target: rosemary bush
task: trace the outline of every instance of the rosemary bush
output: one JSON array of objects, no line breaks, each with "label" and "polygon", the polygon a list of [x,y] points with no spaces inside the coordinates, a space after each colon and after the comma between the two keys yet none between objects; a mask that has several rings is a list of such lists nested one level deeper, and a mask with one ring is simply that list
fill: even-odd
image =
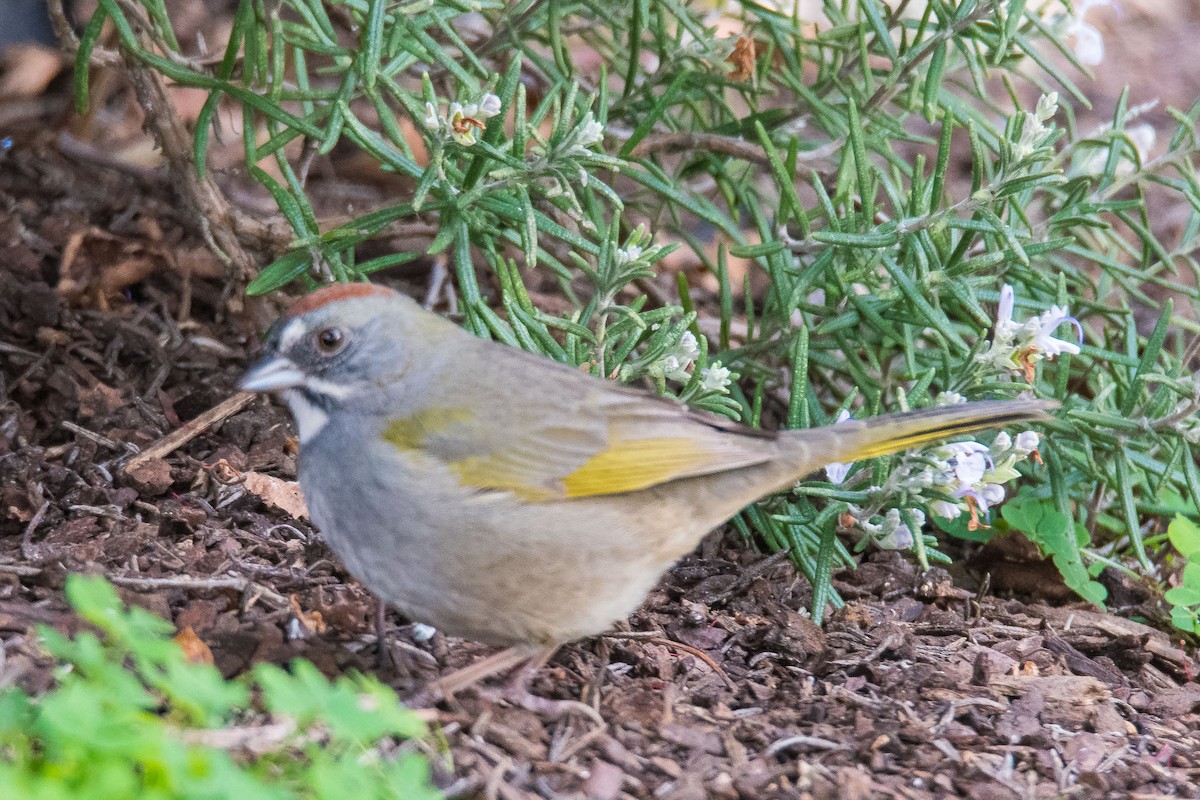
[{"label": "rosemary bush", "polygon": [[[746,536],[789,555],[814,585],[814,617],[841,603],[829,576],[854,564],[854,545],[910,548],[923,566],[943,559],[939,532],[980,541],[1015,528],[1037,543],[1079,595],[1103,605],[1105,568],[1165,589],[1193,553],[1168,547],[1168,520],[1197,520],[1200,383],[1193,379],[1199,195],[1194,161],[1196,108],[1169,111],[1178,126],[1153,160],[1134,122],[1144,110],[1122,96],[1102,129],[1080,130],[1072,113],[1089,102],[1070,77],[1082,68],[1086,7],[1012,0],[825,0],[816,18],[803,19],[790,3],[560,0],[278,0],[240,0],[223,58],[210,68],[175,40],[164,0],[101,0],[79,47],[79,102],[87,102],[87,59],[109,19],[126,57],[182,85],[211,92],[194,132],[194,168],[203,176],[217,109],[225,103],[241,114],[246,170],[273,195],[295,242],[249,284],[250,293],[364,276],[427,254],[446,259],[453,277],[451,310],[473,331],[623,381],[650,380],[660,391],[753,425],[811,426],[928,404],[1028,393],[1061,401],[1062,409],[1040,437],[1025,432],[830,469],[740,514],[734,523]],[[411,182],[411,193],[338,225],[321,221],[305,189],[309,167],[340,144],[358,149]],[[418,219],[436,230],[420,249],[362,260],[363,244]],[[1190,213],[1169,242],[1157,233],[1146,204],[1148,197]],[[534,305],[525,285],[551,277],[568,311],[552,314]],[[697,270],[667,273],[662,260],[680,247],[712,277],[712,290],[694,286]],[[1200,590],[1179,593],[1170,619],[1186,631],[1195,629]]]}]

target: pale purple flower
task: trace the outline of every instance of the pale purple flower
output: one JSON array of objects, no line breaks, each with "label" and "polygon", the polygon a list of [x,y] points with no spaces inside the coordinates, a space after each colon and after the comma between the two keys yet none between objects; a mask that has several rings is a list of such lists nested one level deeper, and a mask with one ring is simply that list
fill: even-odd
[{"label": "pale purple flower", "polygon": [[[1045,312],[1020,323],[1013,320],[1015,300],[1012,287],[1006,284],[1001,290],[993,336],[988,350],[976,357],[979,361],[989,364],[996,368],[1023,373],[1030,382],[1033,378],[1033,364],[1040,359],[1052,359],[1062,354],[1078,354],[1083,340],[1083,328],[1065,306],[1052,306]],[[1073,325],[1077,335],[1077,343],[1057,338],[1053,335],[1064,324]]]},{"label": "pale purple flower", "polygon": [[1040,439],[1039,434],[1033,431],[1026,431],[1017,435],[1014,441],[1014,449],[1020,453],[1026,455],[1038,449]]},{"label": "pale purple flower", "polygon": [[[1029,320],[1023,328],[1030,330],[1033,334],[1029,341],[1030,345],[1048,358],[1053,358],[1063,353],[1079,354],[1083,336],[1082,326],[1069,312],[1068,308],[1055,305],[1046,312]],[[1078,338],[1078,343],[1054,338],[1053,334],[1062,324],[1070,323],[1075,328]]]}]

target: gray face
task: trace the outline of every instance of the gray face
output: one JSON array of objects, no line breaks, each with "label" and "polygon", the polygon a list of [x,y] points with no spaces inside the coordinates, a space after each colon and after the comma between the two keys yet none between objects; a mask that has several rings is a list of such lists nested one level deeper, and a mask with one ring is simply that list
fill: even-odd
[{"label": "gray face", "polygon": [[334,303],[294,318],[280,320],[269,332],[262,357],[242,378],[242,390],[279,393],[288,404],[297,422],[302,443],[314,437],[325,427],[331,414],[362,402],[365,396],[399,373],[399,353],[395,337],[383,335],[383,315],[379,309],[355,308],[356,314],[344,303]]}]

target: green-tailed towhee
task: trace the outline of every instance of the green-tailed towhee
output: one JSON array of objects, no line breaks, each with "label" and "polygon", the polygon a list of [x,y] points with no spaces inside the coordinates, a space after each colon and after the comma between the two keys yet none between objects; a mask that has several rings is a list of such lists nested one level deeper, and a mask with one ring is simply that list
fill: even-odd
[{"label": "green-tailed towhee", "polygon": [[1045,418],[1052,402],[1025,400],[964,404],[854,421],[824,428],[766,433],[692,411],[675,402],[597,378],[574,368],[475,337],[395,291],[365,283],[327,287],[297,301],[269,332],[263,357],[242,380],[243,389],[280,393],[297,421],[300,441],[300,479],[312,518],[348,569],[378,596],[411,618],[458,636],[504,645],[554,645],[604,631],[634,610],[662,573],[712,529],[750,502],[786,487],[827,463],[865,459],[977,429]]}]

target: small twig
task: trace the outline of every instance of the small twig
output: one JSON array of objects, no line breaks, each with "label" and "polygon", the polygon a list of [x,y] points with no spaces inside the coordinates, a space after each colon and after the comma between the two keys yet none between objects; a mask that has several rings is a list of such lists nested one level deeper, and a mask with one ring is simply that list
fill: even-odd
[{"label": "small twig", "polygon": [[155,167],[150,167],[131,162],[116,155],[110,150],[103,149],[89,142],[82,141],[65,130],[59,133],[57,143],[59,152],[73,159],[93,164],[128,175],[145,184],[156,185],[164,182],[167,176],[165,171]]},{"label": "small twig", "polygon": [[254,592],[280,607],[288,607],[289,601],[284,596],[265,586],[245,578],[235,577],[211,578],[173,577],[157,578],[146,578],[126,576],[108,576],[111,583],[129,588],[144,590],[154,590],[168,588],[175,588],[200,591],[231,589],[245,593]]},{"label": "small twig", "polygon": [[608,734],[608,727],[595,727],[566,746],[560,752],[549,754],[549,761],[556,763],[565,763],[600,737]]},{"label": "small twig", "polygon": [[6,342],[0,342],[0,352],[10,356],[18,356],[30,359],[36,359],[40,357],[39,354]]},{"label": "small twig", "polygon": [[284,720],[279,722],[258,726],[234,726],[218,729],[178,729],[173,732],[184,743],[226,750],[243,751],[259,754],[275,750],[297,731],[293,720]]},{"label": "small twig", "polygon": [[[77,52],[80,43],[73,26],[64,9],[64,0],[48,0],[47,5],[51,23],[63,51],[69,57],[74,57]],[[90,55],[90,63],[99,66],[107,66],[116,64],[120,62],[120,55],[115,51],[96,46]]]},{"label": "small twig", "polygon": [[188,422],[181,427],[167,434],[127,461],[123,467],[127,472],[153,459],[161,458],[171,453],[204,431],[219,424],[229,417],[241,411],[255,396],[252,392],[239,392]]},{"label": "small twig", "polygon": [[791,548],[785,548],[753,564],[741,572],[733,583],[726,588],[707,597],[707,605],[714,606],[724,602],[730,598],[743,592],[762,575],[776,566],[787,562],[791,557]]},{"label": "small twig", "polygon": [[96,433],[70,421],[65,420],[61,423],[62,427],[97,444],[107,448],[120,451],[123,450],[135,453],[137,452],[137,447],[129,443],[120,443],[100,434]]},{"label": "small twig", "polygon": [[699,659],[724,681],[728,688],[733,691],[737,691],[738,687],[720,666],[710,656],[699,649],[677,641],[663,637],[658,637],[648,640],[652,643],[687,652]]},{"label": "small twig", "polygon": [[766,750],[764,755],[769,757],[775,755],[784,750],[794,746],[803,746],[823,750],[836,750],[847,749],[849,745],[820,737],[805,735],[796,735],[775,741]]},{"label": "small twig", "polygon": [[45,500],[38,510],[30,520],[24,530],[21,543],[21,552],[23,557],[27,560],[33,562],[39,561],[40,557],[32,545],[32,536],[37,527],[41,524],[50,505],[50,500]]},{"label": "small twig", "polygon": [[26,601],[17,602],[0,600],[0,614],[58,626],[70,620],[71,616],[69,613],[32,605]]},{"label": "small twig", "polygon": [[707,654],[692,646],[670,639],[660,632],[645,632],[632,631],[628,632],[609,632],[602,635],[606,638],[641,640],[678,650],[683,651],[695,656],[703,662],[726,683],[727,687],[735,691],[739,688],[728,676],[726,672]]},{"label": "small twig", "polygon": [[659,134],[646,137],[633,148],[630,155],[640,158],[654,153],[699,150],[704,150],[723,154],[765,166],[770,166],[769,158],[761,146],[746,141],[741,138],[702,132],[680,132]]},{"label": "small twig", "polygon": [[24,577],[29,577],[38,575],[42,572],[42,568],[15,564],[0,564],[0,574],[11,574]]}]

